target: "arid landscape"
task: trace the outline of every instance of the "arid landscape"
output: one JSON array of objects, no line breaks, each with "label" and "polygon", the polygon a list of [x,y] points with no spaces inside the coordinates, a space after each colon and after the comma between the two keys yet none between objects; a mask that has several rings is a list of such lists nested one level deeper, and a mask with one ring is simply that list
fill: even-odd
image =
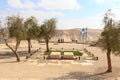
[{"label": "arid landscape", "polygon": [[[81,37],[82,35],[80,33],[82,28],[75,28],[75,29],[61,30],[57,30],[56,33],[57,31],[56,35],[52,40],[58,41],[56,40],[60,39],[64,39],[65,42],[71,42],[73,40],[77,40],[78,42],[82,42]],[[88,28],[87,33],[88,42],[95,41],[97,41],[100,37],[100,33],[101,35],[102,30],[98,29],[89,29]]]},{"label": "arid landscape", "polygon": [[[74,47],[74,50],[78,50],[84,53],[80,60],[44,60],[44,52],[46,49],[45,43],[38,43],[37,41],[33,40],[32,41],[32,52],[36,51],[39,47],[41,49],[39,50],[33,54],[30,58],[26,59],[26,55],[28,55],[27,51],[28,49],[27,45],[27,41],[22,41],[18,49],[18,52],[20,56],[21,60],[21,62],[16,62],[16,60],[15,56],[8,47],[4,44],[0,44],[0,80],[120,80],[120,67],[119,60],[120,62],[120,57],[113,55],[111,55],[113,70],[113,72],[111,73],[105,73],[105,72],[107,69],[107,63],[106,52],[104,52],[98,47],[90,47],[90,44],[86,45],[86,49],[91,52],[94,56],[98,57],[98,60],[91,60],[87,59],[88,55],[84,52],[83,48],[83,44],[71,43],[60,43],[56,44],[52,43],[49,44],[51,49],[56,50],[62,50],[60,49],[69,50],[73,50]],[[90,40],[93,41],[98,38],[99,38],[100,32],[102,30],[88,30],[88,34],[90,38],[91,36]],[[73,35],[69,33],[74,33],[74,35],[79,35],[79,29],[75,29],[71,30],[61,30],[65,33],[61,33],[64,35]],[[14,47],[15,44],[13,43],[9,43],[10,45]],[[91,37],[96,37],[95,39]],[[95,35],[93,34],[96,33]]]},{"label": "arid landscape", "polygon": [[0,80],[120,80],[120,22],[120,0],[0,0]]}]

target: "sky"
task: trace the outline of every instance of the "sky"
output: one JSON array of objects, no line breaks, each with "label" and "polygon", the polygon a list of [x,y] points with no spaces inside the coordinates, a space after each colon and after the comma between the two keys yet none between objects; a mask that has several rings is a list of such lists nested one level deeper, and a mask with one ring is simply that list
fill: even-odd
[{"label": "sky", "polygon": [[108,9],[111,9],[113,14],[115,15],[116,20],[120,20],[120,0],[0,0],[0,19],[3,25],[5,24],[5,20],[7,16],[18,15],[19,15],[25,19],[30,17],[33,16],[37,19],[39,24],[41,25],[46,19],[55,18],[57,19],[57,28],[60,29],[65,29],[82,28],[87,28],[85,27],[92,29],[103,29],[104,26],[102,21],[104,16],[104,15]]}]

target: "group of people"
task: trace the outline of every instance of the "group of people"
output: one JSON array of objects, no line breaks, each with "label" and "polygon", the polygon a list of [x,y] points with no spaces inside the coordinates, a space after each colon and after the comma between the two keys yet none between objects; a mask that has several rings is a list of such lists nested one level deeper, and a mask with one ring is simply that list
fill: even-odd
[{"label": "group of people", "polygon": [[58,43],[64,43],[64,39],[58,39]]}]

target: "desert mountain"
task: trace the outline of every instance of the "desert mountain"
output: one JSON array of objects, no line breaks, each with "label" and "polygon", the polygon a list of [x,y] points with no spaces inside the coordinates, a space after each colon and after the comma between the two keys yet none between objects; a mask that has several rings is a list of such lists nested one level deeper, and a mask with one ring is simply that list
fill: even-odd
[{"label": "desert mountain", "polygon": [[[82,34],[81,36],[80,31],[83,29],[77,28],[76,29],[62,30],[57,30],[57,33],[53,39],[52,37],[52,41],[55,40],[53,41],[58,41],[58,39],[64,39],[65,42],[71,42],[73,40],[77,40],[79,42],[83,41],[82,40]],[[100,33],[101,35],[102,30],[96,29],[87,29],[87,41],[91,42],[92,41],[97,41],[100,37]]]}]

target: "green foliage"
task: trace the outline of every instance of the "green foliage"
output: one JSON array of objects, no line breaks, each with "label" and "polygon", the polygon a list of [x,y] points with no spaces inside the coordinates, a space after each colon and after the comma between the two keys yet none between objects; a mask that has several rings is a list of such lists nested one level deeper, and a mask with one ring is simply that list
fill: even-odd
[{"label": "green foliage", "polygon": [[84,54],[81,52],[77,51],[73,51],[74,55],[77,56],[82,56]]},{"label": "green foliage", "polygon": [[46,40],[46,39],[49,40],[55,35],[56,29],[56,21],[53,17],[52,19],[46,20],[42,26],[41,27],[41,33],[42,37]]},{"label": "green foliage", "polygon": [[42,26],[41,27],[41,32],[39,36],[41,37],[45,40],[46,46],[46,50],[49,51],[49,40],[55,35],[56,29],[56,21],[53,17],[52,19],[46,20]]},{"label": "green foliage", "polygon": [[76,56],[82,56],[84,54],[82,52],[78,51],[67,51],[55,50],[51,50],[49,51],[45,51],[44,55],[48,55],[52,53],[50,52],[60,52],[62,56],[63,54],[64,56],[64,52],[74,52],[72,53]]},{"label": "green foliage", "polygon": [[31,17],[29,18],[24,22],[23,23],[23,19],[18,16],[10,16],[8,17],[7,18],[7,24],[9,32],[9,37],[18,39],[22,40],[23,39],[33,39],[37,38],[40,33],[41,29],[37,24],[37,21],[35,17]]},{"label": "green foliage", "polygon": [[105,50],[110,50],[116,55],[120,54],[120,22],[114,22],[114,20],[111,20],[113,19],[108,16],[110,15],[106,13],[104,20],[105,26],[105,27],[102,33],[101,32],[102,44],[102,49]]},{"label": "green foliage", "polygon": [[50,55],[51,51],[50,49],[49,51],[45,51],[44,54],[45,55]]},{"label": "green foliage", "polygon": [[26,39],[33,39],[37,38],[40,33],[41,29],[40,28],[37,24],[37,21],[35,17],[31,17],[27,19],[24,23],[24,32],[25,36],[24,34],[25,38]]},{"label": "green foliage", "polygon": [[9,37],[19,39],[19,40],[23,38],[23,19],[18,16],[11,16],[7,17],[7,24],[9,32]]}]

